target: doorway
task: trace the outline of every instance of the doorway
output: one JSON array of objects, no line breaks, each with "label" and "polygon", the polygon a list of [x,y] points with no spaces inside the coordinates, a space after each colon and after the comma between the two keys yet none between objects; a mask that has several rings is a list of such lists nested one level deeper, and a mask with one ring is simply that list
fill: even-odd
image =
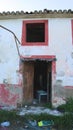
[{"label": "doorway", "polygon": [[41,102],[42,101],[43,102],[47,102],[47,101],[51,102],[51,90],[52,92],[51,88],[52,90],[51,84],[52,86],[52,77],[51,79],[52,75],[52,66],[51,68],[52,63],[49,61],[50,62],[45,61],[37,60],[34,62],[34,80],[33,85],[34,83],[33,88],[33,96],[36,100],[37,98],[37,93],[38,91],[42,91],[47,93],[46,96],[42,96]]},{"label": "doorway", "polygon": [[24,103],[28,102],[26,103],[32,102],[35,98],[37,101],[37,92],[43,90],[41,91],[45,91],[47,94],[46,96],[42,96],[42,102],[50,102],[51,104],[52,100],[52,87],[53,89],[52,85],[53,81],[52,82],[54,72],[53,74],[52,72],[54,69],[54,64],[52,63],[54,63],[51,59],[51,61],[46,59],[40,60],[42,59],[27,60],[27,58],[25,62],[24,60],[22,63],[23,64],[22,68],[23,84],[23,103]]}]

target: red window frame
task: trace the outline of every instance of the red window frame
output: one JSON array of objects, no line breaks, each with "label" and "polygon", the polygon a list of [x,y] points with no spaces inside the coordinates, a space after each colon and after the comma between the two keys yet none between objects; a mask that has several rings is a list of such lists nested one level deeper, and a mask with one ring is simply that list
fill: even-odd
[{"label": "red window frame", "polygon": [[72,34],[72,46],[73,44],[73,20],[72,18],[71,22]]},{"label": "red window frame", "polygon": [[[39,45],[43,46],[47,46],[48,44],[48,20],[25,20],[24,22],[23,20],[22,29],[22,40],[21,38],[22,42],[21,40],[22,46],[39,46]],[[45,42],[35,42],[37,43],[33,42],[26,42],[26,26],[27,22],[28,24],[33,23],[45,23]]]}]

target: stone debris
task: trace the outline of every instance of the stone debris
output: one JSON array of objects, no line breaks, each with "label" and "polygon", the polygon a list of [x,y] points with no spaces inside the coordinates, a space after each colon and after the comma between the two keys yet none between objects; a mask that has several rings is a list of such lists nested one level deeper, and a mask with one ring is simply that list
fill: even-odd
[{"label": "stone debris", "polygon": [[31,114],[39,114],[37,115],[41,114],[45,114],[44,113],[57,116],[61,116],[63,114],[57,110],[52,110],[48,108],[41,107],[37,107],[31,106],[29,107],[25,107],[20,109],[17,113],[18,115],[22,116],[28,114],[28,115]]},{"label": "stone debris", "polygon": [[0,106],[0,107],[1,110],[5,110],[9,111],[14,110],[17,108],[13,106]]}]

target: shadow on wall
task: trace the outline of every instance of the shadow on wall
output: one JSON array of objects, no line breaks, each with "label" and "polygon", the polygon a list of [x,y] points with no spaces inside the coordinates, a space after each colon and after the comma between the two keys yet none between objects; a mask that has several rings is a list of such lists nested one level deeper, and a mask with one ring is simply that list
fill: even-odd
[{"label": "shadow on wall", "polygon": [[65,95],[65,90],[62,84],[62,81],[61,80],[57,80],[54,87],[54,92],[57,97],[64,97]]}]

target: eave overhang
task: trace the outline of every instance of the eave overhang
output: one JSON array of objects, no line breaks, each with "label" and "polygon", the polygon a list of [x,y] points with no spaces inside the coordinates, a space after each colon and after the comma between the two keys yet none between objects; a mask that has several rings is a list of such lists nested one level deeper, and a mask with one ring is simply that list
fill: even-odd
[{"label": "eave overhang", "polygon": [[36,10],[32,12],[33,11],[28,12],[20,11],[13,12],[15,11],[10,12],[8,11],[9,12],[4,12],[0,13],[0,20],[9,19],[24,19],[29,18],[27,19],[32,18],[73,18],[73,11],[71,9],[67,10],[50,10],[44,9],[43,11],[41,10],[38,11]]}]

